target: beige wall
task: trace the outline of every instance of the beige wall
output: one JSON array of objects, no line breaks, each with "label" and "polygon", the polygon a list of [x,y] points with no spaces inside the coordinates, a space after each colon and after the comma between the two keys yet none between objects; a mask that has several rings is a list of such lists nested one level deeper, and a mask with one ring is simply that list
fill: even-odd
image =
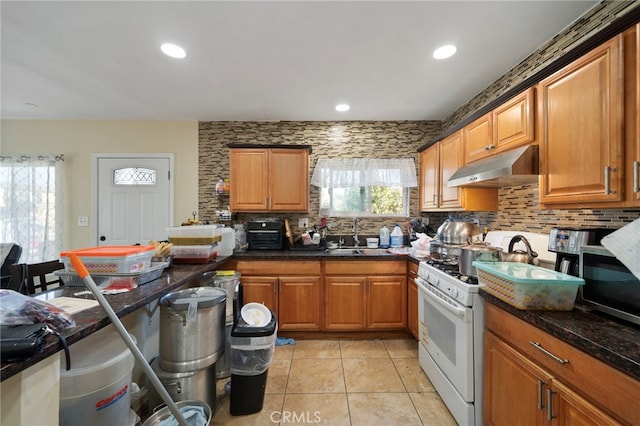
[{"label": "beige wall", "polygon": [[92,154],[97,153],[170,153],[174,155],[174,220],[177,224],[198,208],[198,121],[83,121],[3,120],[0,132],[0,151],[1,155],[45,153],[65,154],[65,189],[63,250],[75,249],[94,245],[95,241],[92,237],[93,223],[88,227],[77,227],[77,216],[93,217],[92,204]]}]

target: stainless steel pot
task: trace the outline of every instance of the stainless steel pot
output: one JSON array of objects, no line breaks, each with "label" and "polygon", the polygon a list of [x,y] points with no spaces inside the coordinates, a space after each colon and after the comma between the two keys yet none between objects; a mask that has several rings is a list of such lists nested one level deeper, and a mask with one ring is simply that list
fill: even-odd
[{"label": "stainless steel pot", "polygon": [[446,244],[440,241],[436,240],[432,240],[430,243],[430,255],[433,259],[449,261],[457,261],[460,251],[461,244]]},{"label": "stainless steel pot", "polygon": [[214,364],[224,352],[224,332],[227,295],[225,289],[210,287],[196,287],[167,294],[160,299],[160,332],[159,341],[160,357],[159,364],[162,369],[171,372],[184,372],[198,370]]},{"label": "stainless steel pot", "polygon": [[465,245],[460,248],[459,263],[459,271],[462,275],[473,276],[477,276],[477,271],[476,267],[472,265],[472,262],[476,260],[485,261],[500,261],[502,256],[502,248],[494,247],[487,243],[483,242],[474,242],[476,243]]},{"label": "stainless steel pot", "polygon": [[[514,235],[510,241],[508,248],[508,252],[505,258],[505,262],[514,262],[527,263],[536,265],[538,264],[537,253],[533,251],[528,241],[524,236],[520,235]],[[514,250],[514,245],[520,241],[525,245],[526,251],[520,250]]]},{"label": "stainless steel pot", "polygon": [[471,222],[457,221],[450,217],[438,228],[436,235],[436,239],[446,244],[455,244],[462,245],[466,244],[475,237],[481,235],[481,231],[475,223]]},{"label": "stainless steel pot", "polygon": [[[173,401],[196,400],[206,402],[212,409],[215,413],[216,401],[216,375],[215,366],[206,367],[204,369],[186,372],[177,373],[164,371],[159,365],[159,358],[156,358],[151,361],[151,367],[171,397]],[[164,403],[163,402],[156,389],[152,386],[149,393],[149,407],[154,408]]]}]

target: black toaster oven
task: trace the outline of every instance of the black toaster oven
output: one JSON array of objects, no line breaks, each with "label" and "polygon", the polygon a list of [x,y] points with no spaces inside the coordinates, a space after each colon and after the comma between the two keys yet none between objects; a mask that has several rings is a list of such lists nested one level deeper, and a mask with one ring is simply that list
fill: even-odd
[{"label": "black toaster oven", "polygon": [[262,220],[249,221],[247,224],[247,234],[248,250],[254,250],[260,249],[263,250],[281,250],[285,248],[285,237],[284,222],[276,219],[266,219]]}]

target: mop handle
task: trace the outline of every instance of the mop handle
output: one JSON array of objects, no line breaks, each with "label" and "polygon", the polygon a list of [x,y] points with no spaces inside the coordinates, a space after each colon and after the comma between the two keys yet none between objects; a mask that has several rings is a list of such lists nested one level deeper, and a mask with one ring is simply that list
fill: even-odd
[{"label": "mop handle", "polygon": [[188,426],[187,422],[167,391],[164,387],[155,373],[140,351],[115,313],[95,283],[81,259],[75,253],[71,253],[69,257],[72,264],[76,271],[104,310],[116,329],[139,363],[163,400],[178,422],[180,426]]}]

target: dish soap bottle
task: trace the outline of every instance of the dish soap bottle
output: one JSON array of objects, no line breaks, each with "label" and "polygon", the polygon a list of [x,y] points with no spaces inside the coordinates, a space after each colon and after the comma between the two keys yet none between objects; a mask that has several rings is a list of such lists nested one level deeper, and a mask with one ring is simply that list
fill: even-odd
[{"label": "dish soap bottle", "polygon": [[389,248],[390,245],[389,238],[390,237],[389,230],[384,224],[380,229],[379,237],[380,239],[380,247],[383,248]]},{"label": "dish soap bottle", "polygon": [[395,225],[394,229],[390,235],[391,248],[392,247],[402,247],[403,245],[403,234],[401,229],[398,224],[395,224]]}]

